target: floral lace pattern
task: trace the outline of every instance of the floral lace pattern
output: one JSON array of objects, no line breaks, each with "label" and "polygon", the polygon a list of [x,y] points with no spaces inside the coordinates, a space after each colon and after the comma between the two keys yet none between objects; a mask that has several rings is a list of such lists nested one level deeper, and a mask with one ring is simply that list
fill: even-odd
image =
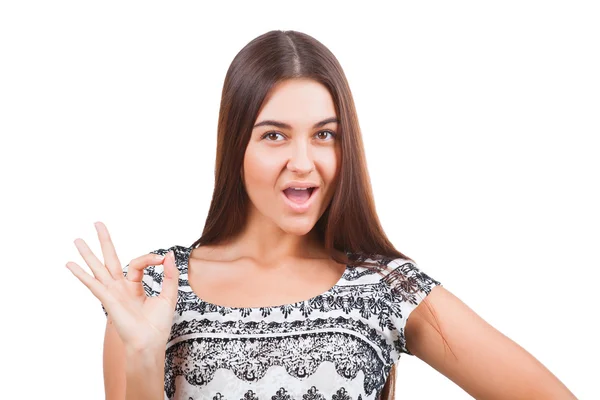
[{"label": "floral lace pattern", "polygon": [[389,370],[375,348],[368,342],[357,336],[344,332],[313,332],[281,336],[277,335],[258,338],[254,336],[246,337],[242,336],[231,339],[226,337],[196,337],[178,342],[169,347],[166,354],[166,369],[165,385],[167,396],[172,397],[175,392],[175,378],[179,375],[184,376],[190,385],[203,386],[213,380],[215,372],[221,368],[230,369],[239,380],[250,382],[258,382],[268,377],[267,372],[272,366],[283,366],[290,377],[300,380],[314,374],[322,363],[329,362],[333,364],[336,372],[340,377],[354,381],[360,371],[364,377],[363,386],[364,393],[370,395],[385,383],[384,378]]}]

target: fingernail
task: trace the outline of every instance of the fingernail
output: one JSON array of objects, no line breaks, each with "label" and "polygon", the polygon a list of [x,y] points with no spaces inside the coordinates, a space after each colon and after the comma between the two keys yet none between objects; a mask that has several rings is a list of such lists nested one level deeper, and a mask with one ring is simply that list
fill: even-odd
[{"label": "fingernail", "polygon": [[154,256],[155,259],[160,261],[161,260],[164,258],[164,255],[156,254]]}]

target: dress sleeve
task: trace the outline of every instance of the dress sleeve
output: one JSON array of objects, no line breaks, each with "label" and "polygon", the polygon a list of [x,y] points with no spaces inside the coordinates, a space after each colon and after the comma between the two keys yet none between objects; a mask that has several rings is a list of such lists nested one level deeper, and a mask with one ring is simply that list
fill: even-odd
[{"label": "dress sleeve", "polygon": [[[142,281],[142,285],[147,296],[151,297],[159,295],[162,284],[163,271],[164,267],[162,264],[154,266],[154,265],[146,267],[143,274]],[[148,254],[154,254],[165,255],[168,251],[168,249],[161,249],[150,251]],[[124,277],[127,277],[128,270],[129,268],[129,264],[122,268]],[[101,307],[106,317],[109,317],[105,308],[101,303]]]},{"label": "dress sleeve", "polygon": [[393,361],[397,361],[402,353],[413,355],[406,346],[405,329],[406,323],[410,314],[430,293],[435,286],[441,285],[441,283],[420,270],[414,262],[406,259],[396,259],[391,261],[388,265],[390,272],[382,279],[389,288],[389,312],[391,337],[396,353]]}]

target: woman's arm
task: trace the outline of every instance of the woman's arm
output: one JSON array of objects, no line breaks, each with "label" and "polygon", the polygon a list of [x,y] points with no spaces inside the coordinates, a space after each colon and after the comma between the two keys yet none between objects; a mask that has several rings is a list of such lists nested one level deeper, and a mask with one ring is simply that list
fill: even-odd
[{"label": "woman's arm", "polygon": [[[501,399],[577,399],[566,386],[542,364],[523,348],[490,325],[459,299],[441,285],[434,288],[431,292],[411,314],[406,323],[405,334],[407,348],[416,356],[447,377],[476,399],[490,400]],[[429,309],[425,303],[429,303],[435,313],[435,319]],[[438,325],[447,344],[437,330]]]},{"label": "woman's arm", "polygon": [[125,347],[114,326],[110,317],[108,316],[106,325],[104,341],[103,356],[103,370],[104,376],[105,400],[125,400],[126,390],[126,366]]}]

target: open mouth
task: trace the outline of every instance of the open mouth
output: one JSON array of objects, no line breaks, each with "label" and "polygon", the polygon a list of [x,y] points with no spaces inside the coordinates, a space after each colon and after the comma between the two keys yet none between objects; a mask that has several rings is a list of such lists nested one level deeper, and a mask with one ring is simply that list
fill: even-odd
[{"label": "open mouth", "polygon": [[285,197],[295,204],[303,204],[307,202],[312,196],[312,194],[319,188],[313,187],[309,188],[305,188],[299,189],[289,188],[283,191]]},{"label": "open mouth", "polygon": [[285,189],[282,193],[285,200],[289,207],[296,211],[301,212],[308,210],[313,202],[315,192],[316,192],[320,189],[317,187],[312,187],[308,188],[303,188],[299,189],[289,188]]}]

